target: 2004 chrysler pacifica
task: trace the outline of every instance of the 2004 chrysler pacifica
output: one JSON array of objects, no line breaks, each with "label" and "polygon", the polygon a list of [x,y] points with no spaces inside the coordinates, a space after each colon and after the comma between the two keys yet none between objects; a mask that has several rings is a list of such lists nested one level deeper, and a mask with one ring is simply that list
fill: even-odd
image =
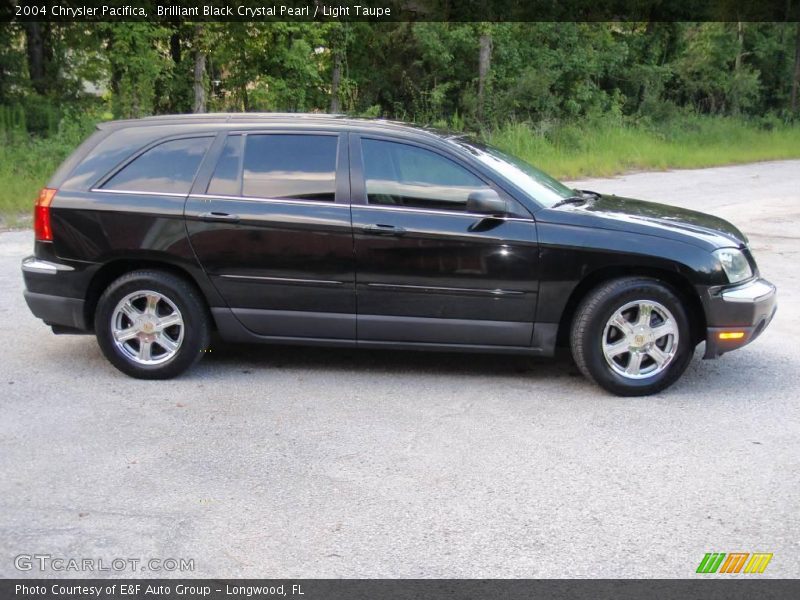
[{"label": "2004 chrysler pacifica", "polygon": [[726,221],[698,212],[569,188],[522,161],[469,139],[394,123],[320,115],[234,114],[161,117],[104,123],[56,172],[35,205],[35,253],[22,263],[28,307],[57,333],[93,331],[106,358],[125,374],[142,378],[168,378],[181,373],[201,357],[213,329],[229,341],[316,344],[378,348],[496,352],[549,356],[560,346],[569,346],[580,371],[604,388],[620,395],[646,395],[666,388],[684,372],[698,342],[706,342],[705,357],[712,358],[751,342],[764,330],[775,312],[775,287],[761,278],[744,234]]}]

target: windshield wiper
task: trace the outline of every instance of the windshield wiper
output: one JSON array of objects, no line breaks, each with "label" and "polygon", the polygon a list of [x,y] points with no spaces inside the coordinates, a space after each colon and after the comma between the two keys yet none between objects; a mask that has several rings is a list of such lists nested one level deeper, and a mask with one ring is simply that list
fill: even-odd
[{"label": "windshield wiper", "polygon": [[570,204],[582,204],[586,202],[587,198],[583,196],[572,196],[562,199],[550,207],[553,208],[558,208],[558,207]]},{"label": "windshield wiper", "polygon": [[565,205],[572,204],[576,205],[585,203],[590,198],[596,199],[600,197],[600,194],[596,192],[588,190],[573,190],[579,193],[574,196],[572,196],[562,199],[550,207],[555,208]]}]

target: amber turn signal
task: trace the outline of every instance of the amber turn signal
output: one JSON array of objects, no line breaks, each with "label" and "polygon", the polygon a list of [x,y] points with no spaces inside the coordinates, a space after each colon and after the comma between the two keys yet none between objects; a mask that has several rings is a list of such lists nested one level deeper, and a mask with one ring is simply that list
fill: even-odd
[{"label": "amber turn signal", "polygon": [[719,332],[719,340],[735,340],[742,339],[745,334],[741,331],[733,331],[729,332]]}]

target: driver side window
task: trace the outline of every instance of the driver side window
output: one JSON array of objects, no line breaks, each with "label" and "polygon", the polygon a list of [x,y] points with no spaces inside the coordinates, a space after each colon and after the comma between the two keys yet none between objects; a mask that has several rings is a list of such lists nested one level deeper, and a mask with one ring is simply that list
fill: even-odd
[{"label": "driver side window", "polygon": [[490,189],[482,180],[454,162],[432,151],[402,143],[361,138],[368,204],[442,210],[465,211],[468,195],[474,191]]}]

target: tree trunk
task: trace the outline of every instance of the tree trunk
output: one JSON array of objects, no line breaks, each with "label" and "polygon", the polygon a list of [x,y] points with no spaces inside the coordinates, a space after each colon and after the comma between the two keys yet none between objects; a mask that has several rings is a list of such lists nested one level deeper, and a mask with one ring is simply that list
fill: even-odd
[{"label": "tree trunk", "polygon": [[170,37],[170,54],[173,61],[176,65],[180,63],[182,59],[182,53],[180,31],[176,28],[173,32]]},{"label": "tree trunk", "polygon": [[744,37],[743,22],[737,22],[737,53],[735,59],[735,63],[734,68],[737,72],[741,69],[743,53]]},{"label": "tree trunk", "polygon": [[341,109],[340,105],[339,92],[341,76],[341,68],[342,64],[341,55],[338,49],[334,49],[333,54],[332,84],[331,89],[330,113],[339,113]]},{"label": "tree trunk", "polygon": [[800,22],[798,22],[796,26],[796,37],[793,80],[791,89],[790,108],[793,114],[798,112],[798,95],[800,91]]},{"label": "tree trunk", "polygon": [[490,33],[483,33],[480,37],[479,44],[480,48],[479,53],[479,71],[478,94],[478,118],[482,121],[484,117],[486,86],[491,63],[492,43],[492,38]]},{"label": "tree trunk", "polygon": [[240,87],[240,91],[243,110],[243,112],[249,112],[249,100],[247,88],[247,84],[243,83]]},{"label": "tree trunk", "polygon": [[[734,79],[738,78],[742,65],[744,42],[744,33],[743,24],[740,20],[737,24],[737,50],[734,65]],[[731,102],[731,110],[734,115],[738,116],[740,111],[740,105],[739,90],[737,85],[737,87],[732,95]]]},{"label": "tree trunk", "polygon": [[196,24],[194,32],[194,69],[193,88],[194,94],[193,113],[204,113],[207,111],[205,83],[204,78],[206,67],[206,56],[202,39],[203,28],[202,24]]},{"label": "tree trunk", "polygon": [[[112,94],[112,99],[118,98],[120,93],[120,88],[122,76],[122,71],[118,62],[119,61],[113,59],[114,55],[114,48],[115,42],[113,30],[109,29],[108,36],[106,40],[105,49],[106,53],[109,57],[110,76],[109,81]],[[115,112],[115,116],[119,116]]]},{"label": "tree trunk", "polygon": [[45,47],[41,24],[37,22],[30,22],[24,24],[25,30],[27,61],[30,81],[35,91],[41,94],[46,91],[47,85],[45,71]]}]

